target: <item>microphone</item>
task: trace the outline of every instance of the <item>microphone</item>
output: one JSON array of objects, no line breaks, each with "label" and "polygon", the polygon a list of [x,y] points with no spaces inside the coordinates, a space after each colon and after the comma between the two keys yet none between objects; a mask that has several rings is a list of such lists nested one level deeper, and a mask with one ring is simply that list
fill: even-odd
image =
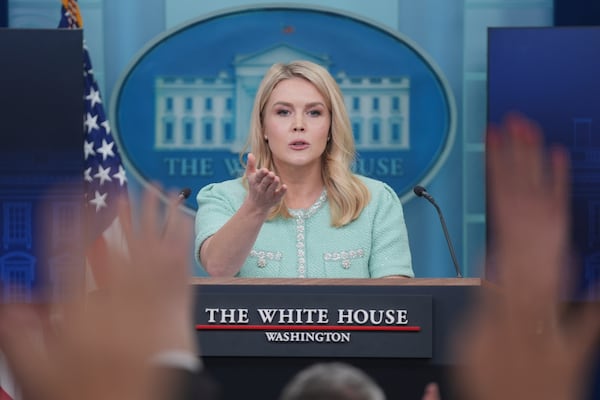
[{"label": "microphone", "polygon": [[[185,188],[184,188],[178,193],[177,198],[177,205],[181,205],[190,195],[191,193],[191,189],[187,187]],[[165,219],[165,222],[162,231],[161,237],[165,235],[171,216],[172,215],[168,214]]]},{"label": "microphone", "polygon": [[191,189],[187,187],[181,190],[178,195],[178,199],[180,203],[188,199],[191,193]]},{"label": "microphone", "polygon": [[436,209],[439,216],[442,227],[447,243],[454,266],[457,278],[462,278],[461,270],[457,261],[455,253],[447,228],[442,212],[440,208],[433,198],[426,190],[424,187],[418,185],[413,188],[414,193],[419,197],[423,197],[429,201]]}]

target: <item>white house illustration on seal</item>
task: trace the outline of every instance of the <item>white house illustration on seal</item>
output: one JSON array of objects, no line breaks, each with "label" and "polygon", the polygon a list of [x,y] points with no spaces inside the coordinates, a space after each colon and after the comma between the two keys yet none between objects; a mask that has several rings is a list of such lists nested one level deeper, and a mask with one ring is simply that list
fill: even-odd
[{"label": "white house illustration on seal", "polygon": [[[311,61],[328,68],[330,64],[329,57],[316,55],[282,44],[253,54],[236,56],[233,62],[234,76],[222,71],[216,76],[156,76],[155,81],[155,150],[220,150],[227,149],[239,153],[246,141],[254,96],[264,74],[271,65],[277,62],[288,62],[301,59]],[[410,77],[391,77],[348,76],[342,71],[334,77],[341,88],[351,121],[357,150],[410,150]]]}]

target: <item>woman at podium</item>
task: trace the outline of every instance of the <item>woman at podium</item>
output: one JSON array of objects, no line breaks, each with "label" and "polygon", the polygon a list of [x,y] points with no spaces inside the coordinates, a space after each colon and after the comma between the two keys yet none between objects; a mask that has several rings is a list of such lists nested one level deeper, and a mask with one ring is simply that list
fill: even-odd
[{"label": "woman at podium", "polygon": [[244,177],[204,186],[197,194],[198,209],[195,224],[195,256],[200,266],[211,276],[326,278],[358,278],[413,277],[412,261],[402,205],[395,191],[383,182],[355,174],[350,170],[355,157],[355,146],[349,118],[339,86],[325,68],[307,61],[298,61],[287,64],[275,64],[266,73],[256,93],[247,146],[241,155],[247,154]]}]

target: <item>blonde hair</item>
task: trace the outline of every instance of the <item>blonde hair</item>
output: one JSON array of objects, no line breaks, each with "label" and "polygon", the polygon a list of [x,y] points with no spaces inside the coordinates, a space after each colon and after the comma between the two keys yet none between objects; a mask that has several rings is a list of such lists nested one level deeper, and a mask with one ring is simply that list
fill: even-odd
[{"label": "blonde hair", "polygon": [[[265,75],[256,93],[250,124],[249,137],[241,157],[249,150],[256,156],[257,168],[265,167],[277,173],[269,146],[264,139],[263,112],[271,94],[277,84],[284,80],[292,78],[302,78],[312,83],[325,99],[326,105],[331,115],[330,139],[322,156],[322,178],[326,188],[331,211],[331,224],[337,227],[344,226],[357,218],[370,200],[370,194],[366,185],[350,170],[356,155],[353,135],[350,122],[341,91],[331,74],[324,67],[308,61],[295,61],[287,64],[279,63],[272,66]],[[283,201],[271,211],[269,218],[280,216],[286,218],[291,216]]]}]

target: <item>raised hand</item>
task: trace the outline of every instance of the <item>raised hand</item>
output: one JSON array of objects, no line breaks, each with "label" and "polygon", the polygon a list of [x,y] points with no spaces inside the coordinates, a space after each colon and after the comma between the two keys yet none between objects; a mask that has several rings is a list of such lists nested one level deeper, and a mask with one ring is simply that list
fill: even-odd
[{"label": "raised hand", "polygon": [[[160,203],[156,194],[148,192],[143,199],[141,226],[136,230],[128,221],[126,206],[121,205],[120,214],[128,247],[128,255],[112,251],[106,259],[107,283],[102,292],[87,294],[77,288],[70,289],[66,298],[50,299],[42,304],[3,304],[0,308],[0,348],[5,355],[24,398],[58,400],[125,398],[133,400],[158,399],[166,388],[158,385],[150,363],[153,356],[164,350],[186,351],[196,355],[192,323],[192,301],[187,258],[191,239],[191,221],[186,221],[177,208],[177,201],[174,195],[170,207],[170,223],[163,233]],[[65,285],[80,285],[81,270],[66,269]]]},{"label": "raised hand", "polygon": [[281,183],[280,178],[273,172],[265,168],[256,169],[256,160],[253,154],[249,152],[246,170],[246,176],[249,188],[247,201],[256,207],[262,210],[266,213],[274,206],[280,202],[287,190],[286,185]]},{"label": "raised hand", "polygon": [[[519,293],[543,302],[554,300],[561,282],[565,280],[559,271],[565,264],[569,243],[570,228],[569,223],[569,165],[567,152],[562,147],[553,147],[546,152],[542,134],[537,124],[514,113],[508,116],[502,126],[493,126],[489,128],[487,140],[488,189],[493,243],[490,250],[495,257],[502,285],[518,285],[523,287],[515,288]],[[517,299],[525,304],[532,304],[526,299]]]},{"label": "raised hand", "polygon": [[584,399],[600,335],[600,309],[592,304],[580,304],[575,311],[566,312],[564,292],[570,267],[566,256],[569,249],[569,164],[566,152],[563,148],[545,149],[540,129],[535,123],[517,114],[512,114],[499,126],[489,127],[487,139],[488,192],[491,221],[492,242],[489,251],[499,278],[498,289],[485,286],[482,298],[477,300],[464,328],[456,336],[455,350],[459,359],[458,382],[466,399],[481,400],[528,399],[563,400]]}]

